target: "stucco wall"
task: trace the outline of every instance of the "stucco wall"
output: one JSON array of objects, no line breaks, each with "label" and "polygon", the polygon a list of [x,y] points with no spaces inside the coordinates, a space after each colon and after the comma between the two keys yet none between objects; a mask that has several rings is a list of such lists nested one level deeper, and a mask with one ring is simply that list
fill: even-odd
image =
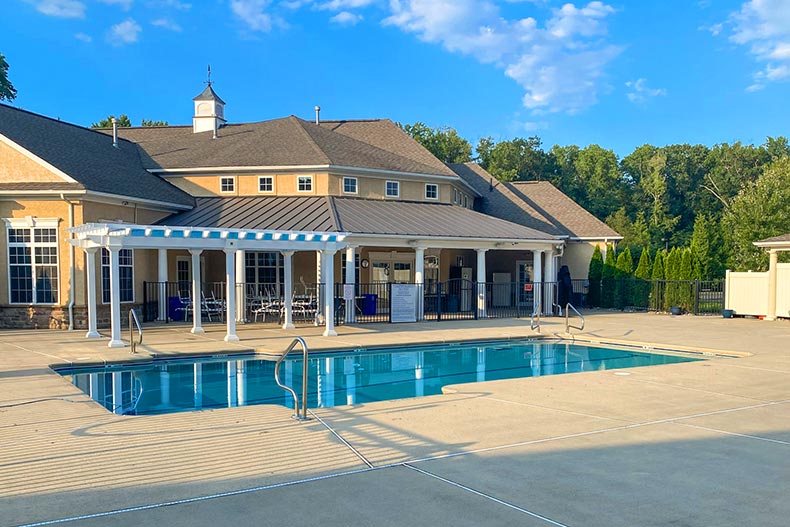
[{"label": "stucco wall", "polygon": [[59,182],[63,183],[65,180],[42,166],[37,162],[31,159],[10,146],[0,142],[0,182],[6,183],[15,182]]}]

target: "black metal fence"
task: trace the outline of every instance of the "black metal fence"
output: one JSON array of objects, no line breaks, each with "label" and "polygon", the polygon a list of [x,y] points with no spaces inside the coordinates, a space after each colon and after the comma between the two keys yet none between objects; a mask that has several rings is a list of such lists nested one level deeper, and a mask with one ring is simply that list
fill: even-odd
[{"label": "black metal fence", "polygon": [[681,311],[697,315],[712,314],[719,314],[724,307],[724,294],[725,280],[704,281],[700,280],[644,280],[633,278],[620,278],[618,279],[605,279],[589,282],[588,307],[598,307],[620,309],[668,312],[675,308]]}]

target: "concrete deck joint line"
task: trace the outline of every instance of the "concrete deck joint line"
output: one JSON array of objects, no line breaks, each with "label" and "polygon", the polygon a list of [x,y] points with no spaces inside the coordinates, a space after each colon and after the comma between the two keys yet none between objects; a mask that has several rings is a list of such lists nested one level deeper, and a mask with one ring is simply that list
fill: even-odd
[{"label": "concrete deck joint line", "polygon": [[311,410],[308,412],[325,427],[340,441],[347,447],[364,463],[369,467],[373,468],[374,466],[364,455],[355,448],[345,439],[322,419],[316,414]]},{"label": "concrete deck joint line", "polygon": [[505,501],[485,493],[476,490],[456,482],[424,470],[413,466],[405,462],[403,466],[422,474],[436,479],[494,502],[530,516],[558,527],[569,527],[568,525],[561,523],[539,514],[528,510]]}]

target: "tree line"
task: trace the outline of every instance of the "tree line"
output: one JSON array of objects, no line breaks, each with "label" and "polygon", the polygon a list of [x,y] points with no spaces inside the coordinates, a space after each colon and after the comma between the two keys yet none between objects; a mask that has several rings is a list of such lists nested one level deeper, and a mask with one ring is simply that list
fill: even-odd
[{"label": "tree line", "polygon": [[642,145],[621,159],[611,150],[594,144],[583,147],[575,145],[544,147],[539,137],[517,138],[496,142],[490,137],[481,138],[475,147],[450,127],[433,128],[419,122],[400,126],[404,131],[446,163],[477,162],[500,181],[547,180],[623,236],[618,248],[630,250],[635,265],[644,250],[653,258],[659,250],[686,248],[696,255],[703,279],[723,276],[725,270],[764,270],[767,266],[767,255],[752,245],[754,241],[790,232],[790,145],[786,137],[768,137],[762,145],[747,145],[740,142],[707,145],[676,144],[664,146]]}]

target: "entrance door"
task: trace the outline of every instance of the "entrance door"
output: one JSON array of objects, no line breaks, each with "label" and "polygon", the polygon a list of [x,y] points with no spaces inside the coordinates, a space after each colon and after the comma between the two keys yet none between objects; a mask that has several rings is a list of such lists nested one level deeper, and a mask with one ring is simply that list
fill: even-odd
[{"label": "entrance door", "polygon": [[517,261],[516,273],[517,285],[517,297],[519,306],[532,306],[534,301],[534,295],[532,279],[533,273],[533,263],[530,261]]}]

